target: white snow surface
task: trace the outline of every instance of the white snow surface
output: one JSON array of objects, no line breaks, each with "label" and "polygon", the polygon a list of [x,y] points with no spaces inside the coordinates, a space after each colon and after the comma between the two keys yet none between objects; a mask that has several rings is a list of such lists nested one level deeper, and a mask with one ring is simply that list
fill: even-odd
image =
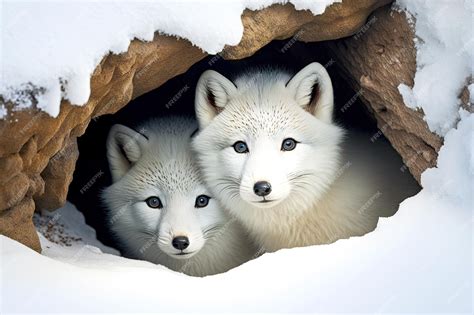
[{"label": "white snow surface", "polygon": [[[376,230],[364,236],[339,241],[334,244],[284,250],[262,256],[224,274],[202,278],[192,278],[143,261],[136,261],[100,252],[95,246],[80,244],[64,247],[43,240],[44,256],[6,237],[0,237],[1,246],[2,312],[205,312],[357,312],[362,313],[409,312],[472,313],[472,254],[473,220],[472,205],[474,165],[472,158],[472,131],[474,127],[474,115],[462,112],[463,118],[457,129],[451,130],[446,136],[446,143],[441,150],[438,167],[423,173],[424,189],[416,196],[404,201],[395,216],[381,220]],[[69,204],[63,211],[76,211]],[[77,224],[79,232],[85,230]]]},{"label": "white snow surface", "polygon": [[262,256],[224,274],[202,278],[193,278],[147,262],[127,259],[114,255],[102,253],[101,249],[117,254],[96,241],[94,232],[85,225],[82,215],[69,203],[50,219],[64,226],[66,234],[82,238],[68,246],[58,245],[41,236],[43,256],[4,236],[0,236],[1,256],[1,312],[189,312],[328,312],[395,313],[407,312],[472,313],[473,246],[474,144],[474,115],[460,109],[461,119],[457,127],[446,134],[445,143],[439,153],[438,166],[423,173],[422,180],[423,190],[415,196],[404,201],[395,216],[381,219],[376,230],[364,236],[338,241],[334,244],[284,250]]},{"label": "white snow surface", "polygon": [[[130,1],[95,1],[79,0],[65,1],[31,0],[27,1],[3,0],[0,6],[1,48],[0,94],[7,100],[15,101],[17,110],[33,106],[28,90],[42,89],[36,92],[37,107],[54,117],[58,116],[62,97],[73,104],[82,105],[88,101],[90,94],[90,78],[95,68],[104,56],[110,52],[116,54],[126,52],[132,39],[151,41],[156,32],[185,38],[208,53],[215,54],[222,50],[225,45],[238,45],[243,34],[241,15],[245,8],[261,9],[274,3],[284,3],[289,1],[259,0],[216,0]],[[316,15],[323,13],[327,6],[340,0],[290,0],[298,10],[309,9]],[[0,110],[1,118],[6,114]]]},{"label": "white snow surface", "polygon": [[462,89],[468,82],[468,78],[474,74],[474,38],[473,34],[474,2],[469,0],[397,0],[398,5],[414,18],[417,54],[417,70],[414,80],[414,86],[411,88],[404,84],[399,85],[399,90],[404,100],[405,104],[411,108],[422,108],[425,114],[425,119],[431,131],[443,136],[459,121],[458,108],[460,103],[459,96]]}]

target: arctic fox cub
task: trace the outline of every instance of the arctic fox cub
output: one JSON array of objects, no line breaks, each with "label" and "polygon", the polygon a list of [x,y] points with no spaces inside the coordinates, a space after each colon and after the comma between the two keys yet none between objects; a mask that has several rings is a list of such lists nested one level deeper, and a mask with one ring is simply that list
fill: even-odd
[{"label": "arctic fox cub", "polygon": [[115,125],[111,128],[107,141],[107,153],[113,184],[104,190],[103,199],[109,210],[109,226],[120,242],[122,253],[128,257],[147,260],[190,275],[203,276],[224,272],[252,258],[256,250],[238,221],[229,217],[218,202],[201,182],[201,176],[190,150],[190,139],[197,126],[194,120],[186,118],[172,117],[152,120],[134,130],[122,125]]},{"label": "arctic fox cub", "polygon": [[[385,181],[383,175],[375,176],[381,169],[367,157],[370,153],[360,152],[345,158],[344,130],[333,122],[333,90],[331,80],[325,68],[320,63],[311,63],[292,77],[284,72],[276,70],[261,70],[245,73],[232,82],[217,72],[209,70],[202,74],[197,84],[195,106],[200,129],[192,144],[195,151],[207,185],[228,211],[243,224],[260,246],[267,251],[273,251],[283,248],[328,243],[351,236],[362,235],[374,229],[380,215],[393,214],[397,207],[400,195],[393,197],[386,188],[398,188],[393,176]],[[351,140],[348,144],[358,148]]]}]

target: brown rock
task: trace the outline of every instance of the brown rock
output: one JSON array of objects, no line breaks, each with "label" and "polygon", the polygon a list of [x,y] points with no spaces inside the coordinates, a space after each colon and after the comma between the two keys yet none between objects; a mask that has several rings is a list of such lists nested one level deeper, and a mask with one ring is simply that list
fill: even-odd
[{"label": "brown rock", "polygon": [[25,245],[37,251],[41,251],[41,248],[38,236],[32,220],[35,207],[34,202],[31,198],[27,198],[8,210],[0,213],[0,233]]},{"label": "brown rock", "polygon": [[29,187],[30,180],[28,176],[24,173],[20,173],[11,179],[5,183],[0,191],[0,210],[4,210],[9,208],[19,203],[26,195],[28,191]]},{"label": "brown rock", "polygon": [[377,8],[382,6],[391,2],[391,0],[381,0],[377,1],[369,0],[362,0],[358,1],[345,1],[342,3],[336,3],[328,7],[323,15],[313,16],[309,10],[303,11],[289,10],[290,5],[274,5],[265,9],[257,11],[246,10],[242,18],[243,22],[245,26],[243,39],[238,46],[231,47],[227,47],[221,55],[227,59],[240,59],[252,55],[255,51],[255,46],[262,47],[275,39],[285,39],[291,37],[295,40],[310,42],[330,40],[345,37],[354,34],[365,22],[369,14]]},{"label": "brown rock", "polygon": [[8,181],[14,176],[21,172],[21,171],[23,167],[23,162],[19,154],[15,153],[16,154],[11,154],[7,156],[0,158],[0,173],[1,175],[0,180],[0,184],[2,184]]},{"label": "brown rock", "polygon": [[378,127],[389,140],[394,148],[400,153],[407,168],[419,182],[422,171],[436,165],[437,153],[442,144],[442,139],[430,132],[426,123],[423,119],[424,114],[420,111],[414,111],[405,106],[398,90],[400,82],[412,86],[416,66],[416,52],[413,41],[414,35],[403,13],[391,11],[389,7],[384,7],[377,10],[356,35],[343,41],[330,42],[327,45],[346,77],[356,90],[361,92],[361,98],[373,113],[377,120]]},{"label": "brown rock", "polygon": [[66,200],[69,184],[71,183],[76,161],[79,155],[76,138],[68,138],[66,145],[50,159],[46,169],[42,172],[41,177],[47,181],[47,185],[44,190],[44,193],[40,195],[35,200],[37,207],[48,210],[53,210],[63,206]]},{"label": "brown rock", "polygon": [[37,137],[33,136],[22,146],[19,152],[20,155],[23,162],[24,169],[29,169],[32,163],[32,162],[37,156],[36,157],[37,151],[37,143],[36,138]]},{"label": "brown rock", "polygon": [[[91,78],[91,97],[85,106],[73,106],[66,101],[62,102],[59,117],[53,118],[38,110],[10,111],[7,119],[0,121],[0,183],[0,210],[0,232],[38,250],[39,246],[38,239],[31,221],[31,216],[35,207],[34,199],[38,208],[55,209],[64,203],[77,156],[76,138],[83,133],[92,118],[117,111],[126,105],[130,100],[158,87],[171,78],[186,71],[192,65],[207,55],[186,40],[156,34],[152,42],[133,41],[126,53],[118,55],[108,55],[100,62]],[[371,11],[391,1],[387,0],[345,0],[329,7],[323,15],[313,16],[309,11],[296,11],[292,5],[275,5],[260,11],[245,11],[242,17],[244,25],[244,37],[238,46],[226,48],[220,56],[233,59],[249,56],[272,40],[293,37],[292,41],[317,41],[341,38],[359,32],[347,41],[348,45],[340,44],[331,45],[340,63],[357,85],[364,90],[363,96],[367,104],[375,113],[380,127],[387,126],[384,132],[406,161],[411,172],[419,177],[420,172],[434,163],[441,140],[427,131],[421,115],[404,107],[396,88],[399,82],[411,83],[414,67],[414,47],[406,36],[410,30],[403,16],[398,14],[390,15],[387,8],[377,13],[377,22],[370,26],[366,21]],[[15,104],[4,104],[10,109]]]},{"label": "brown rock", "polygon": [[45,191],[45,184],[43,178],[40,174],[35,174],[30,176],[30,179],[29,188],[26,194],[27,199],[28,198],[32,198],[43,195]]},{"label": "brown rock", "polygon": [[474,111],[474,104],[471,104],[470,101],[471,96],[469,90],[468,91],[468,87],[471,83],[472,85],[474,80],[472,77],[470,79],[462,90],[460,95],[459,97],[461,101],[461,107],[465,110],[471,113],[473,113]]}]

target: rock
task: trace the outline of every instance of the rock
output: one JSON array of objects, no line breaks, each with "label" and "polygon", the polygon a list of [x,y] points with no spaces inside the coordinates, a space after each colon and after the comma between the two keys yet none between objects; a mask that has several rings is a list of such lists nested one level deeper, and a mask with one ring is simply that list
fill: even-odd
[{"label": "rock", "polygon": [[[4,104],[9,110],[8,117],[0,122],[0,223],[0,233],[15,239],[36,250],[40,249],[38,238],[31,219],[34,209],[54,209],[64,204],[77,156],[76,138],[84,133],[92,118],[117,111],[134,98],[158,87],[171,78],[184,72],[192,65],[207,55],[186,40],[157,34],[152,42],[133,41],[126,53],[119,55],[107,55],[98,65],[91,78],[91,97],[83,107],[73,106],[66,101],[62,102],[59,116],[54,119],[45,113],[34,109],[19,111],[11,111],[13,104]],[[296,11],[292,5],[275,5],[260,11],[246,10],[242,17],[244,25],[244,36],[240,44],[234,47],[227,47],[217,58],[235,59],[249,56],[274,39],[292,38],[289,43],[299,40],[306,41],[318,41],[336,39],[357,33],[352,39],[344,40],[350,49],[344,47],[343,43],[330,45],[355,85],[364,89],[364,99],[369,108],[373,109],[380,127],[390,124],[384,132],[406,161],[410,160],[414,153],[422,152],[408,167],[418,178],[422,170],[434,164],[441,140],[429,133],[422,119],[422,113],[414,112],[404,107],[396,89],[398,82],[411,83],[414,69],[414,47],[405,35],[411,32],[403,16],[398,14],[390,15],[387,8],[377,13],[377,23],[365,30],[367,18],[374,10],[390,2],[389,0],[345,0],[329,7],[323,15],[314,16],[308,11]],[[373,32],[382,32],[379,36]]]},{"label": "rock", "polygon": [[29,189],[30,179],[27,175],[23,173],[19,173],[4,184],[3,187],[8,189],[0,189],[0,211],[10,208],[15,205],[19,203],[26,195]]},{"label": "rock", "polygon": [[71,183],[75,165],[79,155],[76,138],[67,138],[67,142],[63,148],[50,159],[48,164],[44,171],[41,173],[41,177],[48,180],[47,184],[44,188],[44,192],[35,199],[36,205],[39,209],[54,210],[62,206],[66,200],[69,184]]},{"label": "rock", "polygon": [[17,204],[6,211],[2,211],[0,214],[0,230],[2,234],[7,236],[37,251],[41,251],[41,248],[36,230],[32,219],[35,208],[34,201],[30,198],[25,198]]},{"label": "rock", "polygon": [[471,104],[470,102],[471,96],[468,87],[469,85],[473,84],[474,79],[471,77],[468,82],[462,90],[460,95],[459,96],[459,97],[461,101],[461,107],[465,110],[471,113],[473,113],[474,111],[474,104]]},{"label": "rock", "polygon": [[242,18],[245,27],[243,39],[238,46],[232,47],[227,47],[221,55],[227,59],[239,59],[247,57],[251,55],[259,48],[264,46],[273,40],[294,37],[291,39],[309,42],[322,41],[346,37],[355,33],[365,22],[369,14],[378,8],[391,2],[391,0],[383,0],[375,1],[371,0],[349,1],[346,0],[341,3],[336,3],[327,8],[323,15],[313,16],[310,11],[294,11],[291,6],[274,5],[265,9],[257,11],[246,10]]},{"label": "rock", "polygon": [[342,73],[352,85],[355,91],[360,91],[361,99],[377,119],[378,128],[388,139],[401,156],[406,166],[401,166],[401,171],[409,170],[414,177],[419,181],[423,170],[436,166],[437,154],[442,144],[442,139],[430,131],[426,123],[423,119],[423,111],[414,111],[405,106],[397,87],[402,82],[412,87],[416,66],[416,52],[413,41],[414,35],[404,13],[393,11],[388,6],[379,9],[368,19],[366,23],[357,34],[343,41],[334,41],[327,44],[331,54],[342,69]]},{"label": "rock", "polygon": [[0,184],[4,185],[7,182],[14,176],[21,172],[23,166],[23,162],[19,154],[15,153],[16,154],[11,154],[0,158],[0,173],[1,175],[0,180]]}]

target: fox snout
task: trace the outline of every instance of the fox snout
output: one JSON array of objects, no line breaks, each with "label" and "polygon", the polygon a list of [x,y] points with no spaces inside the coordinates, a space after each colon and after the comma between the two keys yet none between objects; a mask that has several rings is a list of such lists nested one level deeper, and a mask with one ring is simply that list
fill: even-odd
[{"label": "fox snout", "polygon": [[192,256],[200,251],[204,244],[203,238],[201,235],[201,227],[197,219],[193,219],[186,217],[191,220],[185,221],[183,213],[177,215],[169,213],[162,218],[161,226],[159,226],[160,236],[158,244],[161,250],[171,257],[178,259],[184,259]]},{"label": "fox snout", "polygon": [[260,197],[264,197],[270,194],[272,190],[271,184],[269,182],[265,181],[259,181],[255,183],[253,189],[255,194]]},{"label": "fox snout", "polygon": [[266,208],[274,206],[285,200],[288,196],[291,189],[288,182],[279,176],[273,176],[269,179],[270,176],[249,176],[242,178],[240,186],[240,197],[252,205],[261,208]]},{"label": "fox snout", "polygon": [[189,246],[190,242],[188,238],[189,237],[183,236],[176,236],[178,237],[174,237],[172,241],[172,246],[177,249],[182,251],[183,250],[187,248]]}]

